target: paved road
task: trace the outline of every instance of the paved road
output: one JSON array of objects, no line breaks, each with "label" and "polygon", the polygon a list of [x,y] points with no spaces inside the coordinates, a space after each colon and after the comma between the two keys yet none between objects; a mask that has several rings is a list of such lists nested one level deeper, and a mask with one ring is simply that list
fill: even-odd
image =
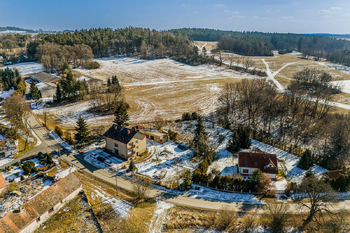
[{"label": "paved road", "polygon": [[[229,205],[234,211],[242,211],[258,213],[263,213],[263,205],[251,204],[233,203],[217,202],[200,199],[191,198],[186,196],[173,195],[165,191],[162,191],[158,189],[151,189],[147,196],[170,203],[190,207],[217,210],[221,209],[223,205]],[[129,180],[119,177],[103,169],[98,168],[85,161],[80,155],[72,154],[65,154],[61,157],[68,162],[85,171],[92,174],[97,177],[110,183],[115,184],[117,179],[118,187],[128,191],[133,191],[133,183]],[[52,139],[48,133],[43,129],[33,116],[28,119],[28,123],[32,128],[42,142],[42,144],[26,154],[22,158],[38,153],[40,151],[44,152],[54,150],[59,147],[63,149],[56,141]],[[338,208],[343,207],[350,209],[350,201],[348,200],[338,204]],[[290,204],[291,211],[298,211],[298,206],[296,205]]]},{"label": "paved road", "polygon": [[46,130],[44,130],[33,115],[31,115],[27,120],[27,124],[32,128],[35,133],[39,138],[42,142],[39,146],[35,147],[24,155],[21,156],[21,157],[14,160],[9,163],[2,166],[0,166],[0,170],[4,168],[10,164],[21,161],[21,159],[34,155],[38,154],[40,152],[47,153],[51,153],[55,151],[58,151],[58,149],[63,150],[63,147],[58,143],[48,134]]}]

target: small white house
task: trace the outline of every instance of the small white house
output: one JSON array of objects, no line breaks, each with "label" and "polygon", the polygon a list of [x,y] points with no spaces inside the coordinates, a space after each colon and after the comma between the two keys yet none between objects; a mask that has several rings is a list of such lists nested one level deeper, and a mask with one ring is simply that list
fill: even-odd
[{"label": "small white house", "polygon": [[275,154],[254,153],[244,152],[239,152],[238,155],[238,164],[239,172],[242,176],[243,178],[247,179],[256,169],[260,169],[263,173],[267,174],[272,179],[276,180],[276,176],[278,173],[278,167],[277,158]]}]

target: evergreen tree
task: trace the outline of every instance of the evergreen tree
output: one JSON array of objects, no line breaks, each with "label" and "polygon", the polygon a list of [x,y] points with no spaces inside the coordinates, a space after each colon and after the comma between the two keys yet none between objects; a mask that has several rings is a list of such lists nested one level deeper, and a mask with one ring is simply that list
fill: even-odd
[{"label": "evergreen tree", "polygon": [[131,159],[129,166],[129,170],[130,172],[134,172],[136,169],[136,167],[133,159]]},{"label": "evergreen tree", "polygon": [[192,187],[192,178],[191,171],[187,169],[186,169],[184,173],[184,189],[186,190],[190,190]]},{"label": "evergreen tree", "polygon": [[306,149],[304,153],[302,155],[297,166],[298,168],[306,170],[310,168],[313,164],[314,162],[312,156],[313,158],[311,151],[308,149]]},{"label": "evergreen tree", "polygon": [[240,139],[240,148],[242,148],[246,149],[250,148],[251,144],[251,142],[249,136],[249,129],[245,129],[242,125],[239,125],[237,129]]},{"label": "evergreen tree", "polygon": [[115,112],[115,119],[116,120],[112,121],[118,125],[123,126],[127,126],[129,125],[127,121],[129,120],[129,116],[128,115],[127,110],[124,103],[122,101],[118,106]]},{"label": "evergreen tree", "polygon": [[50,164],[54,162],[53,161],[51,154],[47,154],[46,160],[46,164]]},{"label": "evergreen tree", "polygon": [[30,91],[29,95],[31,99],[35,99],[37,100],[41,98],[41,93],[40,91],[36,86],[34,82],[31,82],[30,87]]},{"label": "evergreen tree", "polygon": [[86,123],[84,119],[80,116],[77,122],[77,127],[74,129],[78,132],[75,135],[75,139],[77,140],[78,144],[82,144],[89,143],[91,139],[90,138],[90,132]]},{"label": "evergreen tree", "polygon": [[239,135],[237,131],[235,131],[232,136],[230,141],[229,141],[227,146],[227,150],[231,152],[238,152],[240,149],[241,148],[240,139]]},{"label": "evergreen tree", "polygon": [[108,78],[107,83],[108,88],[110,85],[111,87],[111,82],[110,78]]},{"label": "evergreen tree", "polygon": [[60,84],[57,84],[56,91],[56,102],[60,102],[62,99],[62,94],[60,86]]}]

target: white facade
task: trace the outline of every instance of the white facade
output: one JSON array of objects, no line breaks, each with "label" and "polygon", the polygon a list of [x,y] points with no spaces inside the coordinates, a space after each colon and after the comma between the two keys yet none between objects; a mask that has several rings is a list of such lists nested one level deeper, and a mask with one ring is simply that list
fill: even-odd
[{"label": "white facade", "polygon": [[81,184],[81,186],[70,194],[60,202],[53,206],[53,210],[51,209],[52,211],[49,210],[47,211],[37,219],[33,220],[29,225],[20,231],[18,232],[23,233],[30,233],[34,232],[37,228],[39,228],[41,224],[42,224],[47,220],[60,209],[68,202],[74,198],[79,192],[83,190]]},{"label": "white facade", "polygon": [[[242,176],[243,178],[247,178],[258,168],[245,167],[239,167],[239,172]],[[272,179],[276,179],[276,175],[278,174],[266,173],[264,174],[266,174]]]}]

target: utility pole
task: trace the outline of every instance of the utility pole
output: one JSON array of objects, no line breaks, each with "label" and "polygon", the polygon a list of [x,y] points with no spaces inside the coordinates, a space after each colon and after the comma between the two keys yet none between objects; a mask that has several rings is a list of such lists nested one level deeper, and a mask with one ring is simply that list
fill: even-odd
[{"label": "utility pole", "polygon": [[116,195],[118,198],[118,188],[117,181],[118,171],[119,167],[117,167],[116,178],[116,185],[117,195]]}]

